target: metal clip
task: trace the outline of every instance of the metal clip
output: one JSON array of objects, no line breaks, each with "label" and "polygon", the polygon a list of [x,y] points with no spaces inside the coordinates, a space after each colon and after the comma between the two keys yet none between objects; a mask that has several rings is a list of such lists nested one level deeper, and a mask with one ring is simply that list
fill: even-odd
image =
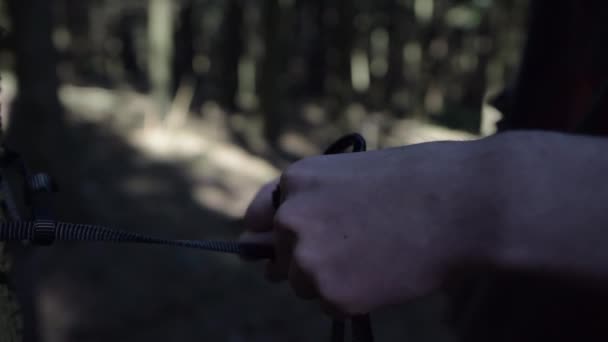
[{"label": "metal clip", "polygon": [[51,245],[54,241],[56,237],[56,225],[55,221],[46,219],[39,219],[34,221],[33,235],[32,239],[32,243],[36,245],[45,246]]},{"label": "metal clip", "polygon": [[43,192],[52,193],[57,192],[57,186],[49,175],[44,173],[37,173],[29,178],[28,183],[30,189],[34,192]]}]

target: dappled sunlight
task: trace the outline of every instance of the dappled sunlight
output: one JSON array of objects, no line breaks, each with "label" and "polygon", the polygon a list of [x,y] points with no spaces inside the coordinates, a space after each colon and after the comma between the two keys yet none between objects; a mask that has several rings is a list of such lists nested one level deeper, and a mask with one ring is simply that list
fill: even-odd
[{"label": "dappled sunlight", "polygon": [[100,87],[83,87],[66,84],[60,87],[59,92],[59,98],[65,107],[69,110],[68,114],[71,121],[106,124],[110,124],[113,130],[122,131],[144,126],[147,118],[154,112],[154,102],[151,101],[149,96],[130,89],[108,89]]},{"label": "dappled sunlight", "polygon": [[[173,117],[179,117],[178,124],[145,124],[146,109],[151,107],[153,102],[147,96],[129,91],[115,91],[98,88],[83,88],[72,86],[63,86],[60,92],[64,105],[70,109],[70,118],[75,121],[102,124],[122,136],[143,156],[161,162],[173,164],[181,168],[193,181],[191,192],[193,198],[202,206],[235,218],[242,216],[250,200],[261,185],[279,175],[279,171],[267,161],[250,153],[229,139],[228,128],[224,117],[228,115],[215,105],[207,103],[203,117],[198,118],[173,111]],[[381,138],[381,127],[387,125],[388,118],[380,113],[368,113],[361,105],[353,104],[346,110],[349,127],[358,127],[368,140],[371,148],[398,146],[438,140],[465,140],[477,138],[473,134],[451,129],[414,119],[391,120],[389,132]],[[280,144],[285,151],[300,156],[309,156],[321,153],[323,147],[315,144],[306,134],[295,131],[286,131],[281,136]],[[138,175],[124,182],[125,190],[142,194],[164,188],[160,182],[147,180]],[[323,120],[322,109],[308,104],[303,111],[305,118],[319,125]],[[135,123],[125,123],[125,116],[135,120],[133,115],[124,115],[125,112],[138,112],[141,118]]]},{"label": "dappled sunlight", "polygon": [[186,158],[201,157],[203,153],[207,152],[211,146],[210,142],[195,135],[186,132],[172,131],[163,127],[155,127],[138,130],[128,137],[130,142],[148,156],[158,160],[177,161]]},{"label": "dappled sunlight", "polygon": [[494,107],[487,104],[484,104],[482,111],[482,116],[481,127],[480,131],[482,136],[487,136],[497,133],[497,123],[503,118],[503,114],[499,110]]},{"label": "dappled sunlight", "polygon": [[478,136],[465,132],[451,129],[411,119],[407,119],[403,120],[400,120],[394,123],[391,131],[386,140],[387,147],[392,146],[400,146],[434,141],[451,140],[461,141],[464,140],[471,140],[477,138]]},{"label": "dappled sunlight", "polygon": [[[181,106],[175,106],[172,115],[168,117],[170,124],[158,123],[146,124],[153,102],[148,96],[127,90],[112,90],[89,87],[63,86],[60,91],[61,100],[69,110],[69,119],[75,122],[86,122],[101,125],[122,137],[143,157],[180,168],[191,181],[190,197],[201,206],[233,218],[241,217],[251,199],[264,183],[278,176],[280,172],[266,160],[250,153],[229,138],[227,114],[215,104],[209,103],[205,105],[202,117],[195,117],[178,111]],[[362,105],[352,104],[346,112],[349,126],[357,128],[368,140],[371,149],[412,144],[438,140],[464,140],[473,139],[477,136],[461,131],[449,129],[415,119],[391,120],[381,113],[368,113]],[[297,156],[307,156],[320,154],[324,149],[303,132],[286,131],[281,135],[280,144],[285,151]],[[161,180],[134,174],[123,181],[124,190],[135,195],[146,195],[171,191]],[[317,125],[323,122],[323,110],[313,105],[306,105],[303,109],[304,117]],[[384,136],[382,127],[387,126],[391,128]]]},{"label": "dappled sunlight", "polygon": [[[180,117],[171,124],[145,124],[146,109],[151,105],[151,100],[145,96],[131,92],[109,90],[98,88],[82,88],[71,86],[66,86],[61,88],[61,99],[70,111],[69,117],[74,121],[100,124],[120,135],[136,149],[141,155],[156,161],[173,164],[183,169],[184,175],[189,175],[193,181],[191,192],[193,198],[203,206],[232,217],[242,216],[248,203],[261,185],[278,175],[279,171],[266,161],[249,153],[235,143],[226,139],[228,132],[219,132],[228,129],[221,124],[223,113],[217,107],[210,104],[205,106],[206,112],[204,118],[195,118],[175,112],[169,118]],[[150,193],[164,186],[157,181],[148,181],[138,175],[124,182],[125,190],[136,193]],[[124,115],[129,111],[140,112],[139,123],[125,123],[125,116],[135,120],[132,115]],[[305,146],[305,152],[312,152],[313,148],[300,137],[296,142]],[[294,139],[287,139],[293,144]]]},{"label": "dappled sunlight", "polygon": [[321,153],[321,149],[313,143],[303,134],[296,132],[291,131],[287,131],[281,135],[280,144],[283,150],[294,155],[301,156],[307,156],[316,155]]},{"label": "dappled sunlight", "polygon": [[[114,90],[95,87],[79,87],[65,84],[59,91],[60,99],[68,110],[68,117],[70,121],[101,125],[122,137],[143,157],[178,167],[192,180],[191,197],[202,206],[234,218],[242,216],[249,202],[261,185],[279,175],[280,171],[267,161],[252,154],[228,138],[227,115],[215,104],[209,103],[204,106],[204,117],[194,117],[183,112],[183,106],[175,106],[169,120],[170,124],[145,124],[154,104],[149,97],[131,90]],[[380,113],[368,113],[362,105],[353,104],[345,111],[349,126],[358,128],[368,140],[371,148],[399,146],[438,140],[463,140],[474,139],[479,136],[414,119],[392,120],[389,125],[390,129],[383,137],[382,127],[388,124],[388,118]],[[308,156],[320,154],[325,146],[320,146],[303,132],[288,130],[281,134],[280,144],[285,151],[297,156]],[[122,185],[126,191],[135,195],[146,195],[171,191],[162,180],[133,175],[123,181]],[[303,115],[311,124],[320,125],[326,121],[323,108],[310,104],[303,106]],[[9,104],[16,91],[10,74],[3,95]],[[491,127],[496,118],[495,110],[487,105],[483,111],[489,123],[484,120],[484,127]]]},{"label": "dappled sunlight", "polygon": [[10,115],[12,101],[16,97],[17,93],[17,79],[14,73],[2,70],[0,73],[2,78],[1,83],[0,90],[0,112],[1,120],[3,127],[8,127],[10,124]]},{"label": "dappled sunlight", "polygon": [[257,189],[265,182],[278,175],[278,171],[268,163],[263,160],[248,153],[234,144],[208,139],[198,132],[185,129],[174,130],[164,127],[157,127],[137,131],[129,137],[129,141],[141,152],[154,159],[167,162],[176,162],[181,165],[194,181],[192,190],[193,198],[202,205],[232,217],[241,217],[248,203]]},{"label": "dappled sunlight", "polygon": [[172,190],[167,182],[163,182],[163,179],[151,178],[145,177],[145,175],[132,175],[131,177],[127,177],[121,184],[124,189],[131,194],[138,196],[145,196],[157,193],[166,193]]}]

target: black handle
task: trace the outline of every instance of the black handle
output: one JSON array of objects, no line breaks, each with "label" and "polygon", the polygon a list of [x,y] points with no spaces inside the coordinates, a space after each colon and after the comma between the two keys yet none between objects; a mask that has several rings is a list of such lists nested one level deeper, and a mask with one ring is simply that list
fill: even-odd
[{"label": "black handle", "polygon": [[352,322],[352,334],[353,342],[373,342],[374,340],[371,323],[371,319],[369,313],[364,315],[358,315],[351,318]]},{"label": "black handle", "polygon": [[240,256],[246,259],[259,260],[267,260],[275,258],[275,249],[273,245],[269,245],[250,243],[239,243],[239,252]]}]

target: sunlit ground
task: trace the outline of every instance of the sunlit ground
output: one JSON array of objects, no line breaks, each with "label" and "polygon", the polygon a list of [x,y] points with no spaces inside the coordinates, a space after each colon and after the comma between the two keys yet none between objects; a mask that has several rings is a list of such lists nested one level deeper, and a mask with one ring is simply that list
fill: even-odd
[{"label": "sunlit ground", "polygon": [[[208,182],[202,182],[192,189],[192,193],[202,206],[208,207],[233,217],[240,217],[256,190],[264,183],[278,176],[280,172],[268,162],[246,151],[229,138],[226,115],[218,107],[211,105],[206,107],[202,117],[173,111],[166,122],[158,122],[150,118],[149,112],[153,105],[146,96],[132,92],[120,92],[97,88],[82,88],[71,86],[63,86],[60,91],[60,99],[71,115],[71,120],[88,122],[105,125],[124,137],[135,148],[148,158],[180,165],[194,179],[212,180],[218,187],[210,186]],[[383,147],[398,146],[438,140],[464,140],[476,138],[467,132],[453,130],[411,119],[391,121],[389,134],[382,139]],[[306,140],[306,136],[295,132],[286,132],[281,140],[285,149],[299,153],[303,157],[322,151],[322,146],[317,146]],[[376,147],[373,143],[378,140],[378,125],[362,120],[360,132],[371,141],[372,148]],[[126,185],[130,191],[138,191],[138,187],[145,185],[134,182]]]}]

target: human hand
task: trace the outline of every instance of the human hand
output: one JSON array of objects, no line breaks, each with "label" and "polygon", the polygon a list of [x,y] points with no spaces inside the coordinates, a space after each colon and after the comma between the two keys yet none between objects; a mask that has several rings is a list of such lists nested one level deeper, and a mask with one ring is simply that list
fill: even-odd
[{"label": "human hand", "polygon": [[428,294],[442,285],[451,266],[468,257],[474,247],[466,239],[474,234],[460,229],[471,225],[489,203],[484,196],[487,192],[478,180],[473,166],[479,150],[473,142],[437,142],[371,152],[312,157],[296,162],[285,171],[280,180],[281,204],[276,213],[272,204],[272,192],[277,185],[277,181],[272,182],[262,188],[249,207],[245,216],[248,231],[241,241],[274,243],[276,251],[276,259],[268,264],[267,274],[270,279],[278,281],[288,279],[297,294],[305,299],[319,298],[332,310],[351,315],[366,312],[379,307],[409,300]]}]

